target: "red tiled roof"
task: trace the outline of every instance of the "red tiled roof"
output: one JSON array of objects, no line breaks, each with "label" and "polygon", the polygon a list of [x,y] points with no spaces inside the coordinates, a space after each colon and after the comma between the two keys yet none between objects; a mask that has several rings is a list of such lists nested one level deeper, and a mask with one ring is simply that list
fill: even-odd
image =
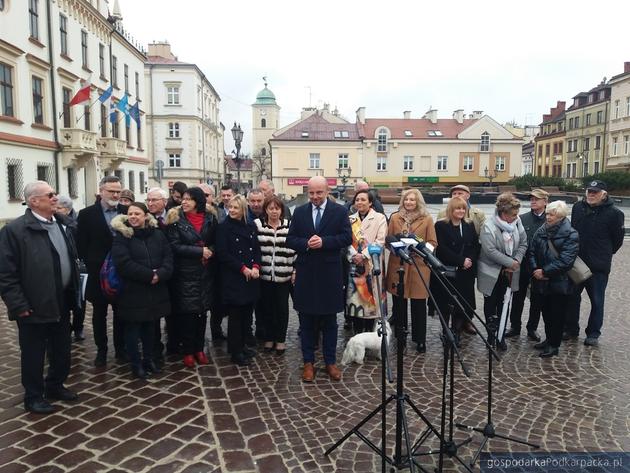
[{"label": "red tiled roof", "polygon": [[187,63],[179,61],[175,59],[166,58],[161,56],[148,56],[148,61],[146,61],[150,64],[187,64]]},{"label": "red tiled roof", "polygon": [[[379,127],[384,126],[390,130],[391,135],[391,139],[411,140],[416,139],[455,139],[459,133],[470,126],[479,119],[464,119],[463,123],[459,123],[454,119],[438,119],[437,123],[433,123],[428,119],[387,119],[373,118],[366,120],[364,127],[364,135],[366,139],[374,139],[375,133]],[[429,136],[427,132],[433,130],[440,131],[443,136]],[[411,131],[411,136],[404,135],[406,130]]]},{"label": "red tiled roof", "polygon": [[[252,169],[252,160],[250,159],[240,159],[241,163],[240,167],[241,171],[251,171]],[[233,157],[226,156],[227,168],[231,171],[236,171],[237,167]]]},{"label": "red tiled roof", "polygon": [[[326,120],[318,113],[314,114],[300,121],[290,128],[272,139],[277,140],[321,141],[355,141],[360,139],[357,125],[353,123],[331,123]],[[340,137],[336,138],[333,133],[336,131],[340,132],[344,131],[348,133],[348,137]],[[303,132],[308,132],[308,137],[303,136]]]}]

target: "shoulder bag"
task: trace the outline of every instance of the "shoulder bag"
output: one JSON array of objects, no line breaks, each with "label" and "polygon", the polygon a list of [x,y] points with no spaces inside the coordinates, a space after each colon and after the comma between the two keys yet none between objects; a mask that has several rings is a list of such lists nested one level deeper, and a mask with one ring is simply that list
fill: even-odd
[{"label": "shoulder bag", "polygon": [[[584,261],[578,256],[577,256],[575,261],[572,267],[568,272],[568,277],[572,280],[574,284],[578,285],[589,279],[592,275],[591,271]],[[552,253],[556,258],[560,256],[549,238],[548,243],[549,248]]]}]

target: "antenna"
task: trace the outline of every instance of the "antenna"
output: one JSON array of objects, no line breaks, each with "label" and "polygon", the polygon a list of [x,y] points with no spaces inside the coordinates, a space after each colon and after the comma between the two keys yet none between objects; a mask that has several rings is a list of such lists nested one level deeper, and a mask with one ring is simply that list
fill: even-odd
[{"label": "antenna", "polygon": [[312,90],[311,86],[305,86],[305,88],[309,90],[309,108],[313,107],[312,106]]}]

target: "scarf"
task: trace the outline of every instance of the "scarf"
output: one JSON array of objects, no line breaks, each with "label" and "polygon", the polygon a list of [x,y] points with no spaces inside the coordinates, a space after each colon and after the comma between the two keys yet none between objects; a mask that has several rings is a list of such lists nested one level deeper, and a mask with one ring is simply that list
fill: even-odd
[{"label": "scarf", "polygon": [[398,214],[402,218],[403,224],[402,233],[407,235],[413,233],[411,231],[411,227],[415,221],[419,219],[424,217],[424,213],[418,210],[415,210],[411,212],[407,211],[404,207],[399,210]]},{"label": "scarf", "polygon": [[512,256],[515,247],[517,247],[519,243],[519,234],[517,230],[517,223],[520,219],[518,217],[512,224],[508,223],[501,219],[497,213],[495,213],[494,218],[495,223],[501,231],[507,255]]},{"label": "scarf", "polygon": [[190,212],[185,214],[188,220],[197,232],[197,233],[201,233],[201,229],[202,229],[205,217],[205,212]]}]

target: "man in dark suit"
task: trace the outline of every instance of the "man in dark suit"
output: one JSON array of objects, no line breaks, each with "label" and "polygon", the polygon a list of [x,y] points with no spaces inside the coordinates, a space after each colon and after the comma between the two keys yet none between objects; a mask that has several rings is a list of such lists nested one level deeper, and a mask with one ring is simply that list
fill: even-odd
[{"label": "man in dark suit", "polygon": [[343,275],[340,251],[352,243],[351,229],[346,208],[327,199],[328,189],[326,179],[320,175],[309,179],[308,192],[310,202],[295,209],[287,238],[287,245],[296,251],[295,271],[294,306],[300,316],[301,338],[304,366],[302,379],[306,382],[312,382],[314,378],[314,347],[317,328],[321,327],[323,334],[323,344],[322,349],[328,375],[334,380],[341,380],[341,373],[336,364],[337,322],[337,313],[344,310]]},{"label": "man in dark suit", "polygon": [[[115,176],[104,176],[99,183],[99,198],[96,203],[81,210],[78,217],[77,246],[80,258],[85,262],[88,272],[88,278],[86,292],[86,299],[92,303],[93,311],[92,321],[95,343],[97,347],[97,354],[93,364],[98,367],[106,366],[108,344],[107,331],[107,311],[109,303],[102,293],[100,286],[100,269],[113,244],[113,234],[111,228],[111,220],[119,214],[126,213],[126,207],[119,203],[122,187],[119,178]],[[114,343],[116,358],[120,363],[126,361],[122,322],[116,315],[116,305],[112,304],[114,315]]]}]

